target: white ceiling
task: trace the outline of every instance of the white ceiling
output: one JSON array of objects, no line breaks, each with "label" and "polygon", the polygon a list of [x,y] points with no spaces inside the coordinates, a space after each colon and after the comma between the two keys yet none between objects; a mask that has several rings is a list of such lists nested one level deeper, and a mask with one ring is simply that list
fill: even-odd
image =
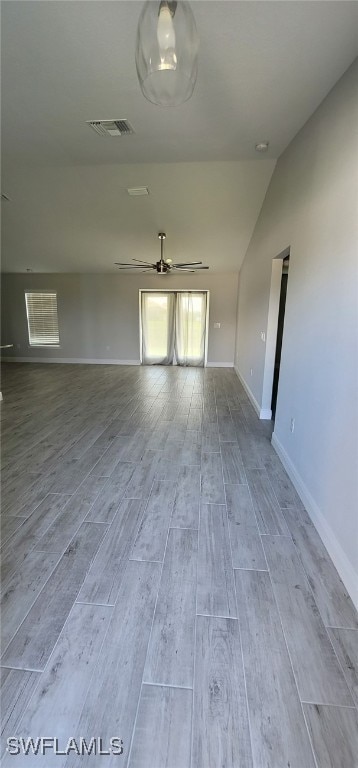
[{"label": "white ceiling", "polygon": [[[60,168],[37,168],[35,172],[14,173],[14,202],[2,204],[4,220],[3,245],[5,271],[23,271],[28,267],[40,272],[73,271],[115,271],[113,261],[128,262],[132,257],[155,262],[159,258],[160,249],[157,232],[167,232],[166,255],[176,261],[201,260],[211,268],[221,271],[237,271],[247,248],[274,166],[274,160],[238,162],[83,166]],[[149,186],[149,197],[129,197],[126,187]]]},{"label": "white ceiling", "polygon": [[[2,137],[3,189],[13,200],[2,205],[4,270],[21,272],[29,266],[36,271],[100,271],[113,269],[112,260],[157,254],[156,233],[160,227],[168,231],[169,256],[201,256],[214,269],[239,269],[276,159],[357,55],[358,5],[354,2],[260,2],[192,1],[200,39],[199,75],[193,98],[181,107],[164,109],[149,104],[141,94],[135,71],[134,56],[135,31],[142,2],[35,0],[2,2]],[[128,118],[136,135],[119,138],[98,137],[86,124],[87,119]],[[128,199],[124,189],[128,186],[150,185],[152,195],[143,199]],[[270,151],[262,158],[254,152],[255,141],[270,139]]]}]

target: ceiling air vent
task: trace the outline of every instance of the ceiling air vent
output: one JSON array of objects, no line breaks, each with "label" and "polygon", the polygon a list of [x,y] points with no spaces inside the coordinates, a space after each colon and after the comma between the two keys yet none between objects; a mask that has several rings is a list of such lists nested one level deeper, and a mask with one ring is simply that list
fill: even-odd
[{"label": "ceiling air vent", "polygon": [[125,119],[114,119],[112,120],[86,121],[87,123],[97,134],[107,136],[117,136],[130,135],[134,133],[133,129],[129,122]]},{"label": "ceiling air vent", "polygon": [[137,187],[135,188],[128,188],[127,191],[130,197],[131,196],[145,196],[149,195],[149,189],[146,187]]}]

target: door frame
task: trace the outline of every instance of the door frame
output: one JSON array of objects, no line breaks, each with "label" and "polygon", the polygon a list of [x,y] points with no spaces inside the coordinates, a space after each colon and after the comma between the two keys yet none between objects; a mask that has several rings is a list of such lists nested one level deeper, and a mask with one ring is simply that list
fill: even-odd
[{"label": "door frame", "polygon": [[265,354],[261,412],[260,418],[265,419],[272,419],[271,405],[274,373],[279,309],[283,260],[290,255],[290,245],[286,249],[272,259],[272,265],[268,313],[266,333],[266,345]]},{"label": "door frame", "polygon": [[163,289],[147,289],[139,289],[139,338],[140,352],[139,356],[141,365],[143,364],[142,359],[142,314],[141,305],[142,307],[141,296],[142,293],[167,293],[171,292],[176,293],[206,293],[206,317],[204,349],[204,367],[207,367],[208,345],[209,323],[209,315],[210,293],[210,289],[205,289],[189,290],[184,288],[180,289],[175,288]]}]

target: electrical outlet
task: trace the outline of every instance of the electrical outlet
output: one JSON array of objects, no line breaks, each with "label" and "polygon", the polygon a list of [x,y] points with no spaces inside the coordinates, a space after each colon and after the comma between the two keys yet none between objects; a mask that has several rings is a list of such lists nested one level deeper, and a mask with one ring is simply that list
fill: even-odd
[{"label": "electrical outlet", "polygon": [[290,429],[291,433],[293,433],[295,428],[295,419],[293,418],[291,418],[290,425]]},{"label": "electrical outlet", "polygon": [[216,329],[220,329],[221,325],[219,322],[215,322],[214,324],[214,328]]},{"label": "electrical outlet", "polygon": [[250,376],[253,376],[253,370],[251,367],[250,372]]}]

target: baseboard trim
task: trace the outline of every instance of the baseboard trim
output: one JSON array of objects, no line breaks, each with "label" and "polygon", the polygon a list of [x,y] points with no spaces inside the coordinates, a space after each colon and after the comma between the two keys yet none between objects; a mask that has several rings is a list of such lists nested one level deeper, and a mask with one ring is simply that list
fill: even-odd
[{"label": "baseboard trim", "polygon": [[235,372],[238,377],[240,382],[249,398],[250,401],[260,419],[260,412],[261,410],[259,405],[255,397],[250,389],[247,384],[245,380],[236,366],[234,366],[234,368]]},{"label": "baseboard trim", "polygon": [[268,409],[262,409],[251,391],[242,375],[240,373],[237,367],[234,365],[235,372],[238,377],[256,412],[260,420],[271,420],[272,416],[272,411]]},{"label": "baseboard trim", "polygon": [[5,362],[39,363],[62,364],[82,364],[105,365],[118,365],[139,366],[141,361],[137,360],[102,359],[82,358],[58,358],[30,357],[7,357],[5,356],[0,359]]},{"label": "baseboard trim", "polygon": [[[39,357],[1,356],[1,360],[4,362],[38,363],[67,364],[75,364],[120,365],[136,366],[141,364],[139,360],[100,359],[96,358],[65,358],[53,357],[49,358]],[[233,362],[208,362],[205,367],[216,368],[233,368]]]},{"label": "baseboard trim", "polygon": [[306,509],[336,568],[343,582],[355,605],[358,610],[358,576],[340,544],[324,516],[282,445],[274,432],[272,436],[272,444]]},{"label": "baseboard trim", "polygon": [[265,420],[271,420],[272,418],[272,411],[269,409],[260,409],[260,419]]}]

